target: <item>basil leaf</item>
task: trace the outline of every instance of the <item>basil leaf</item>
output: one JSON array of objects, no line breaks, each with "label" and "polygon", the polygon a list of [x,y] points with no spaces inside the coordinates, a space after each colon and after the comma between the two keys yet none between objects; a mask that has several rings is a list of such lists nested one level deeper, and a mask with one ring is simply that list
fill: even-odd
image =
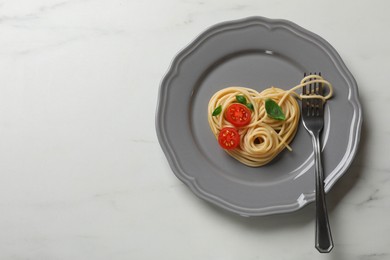
[{"label": "basil leaf", "polygon": [[213,111],[212,116],[216,116],[220,114],[222,110],[222,105],[220,105]]},{"label": "basil leaf", "polygon": [[271,99],[267,99],[265,102],[265,108],[268,115],[270,117],[277,120],[284,120],[286,119],[284,114],[281,108],[276,102]]},{"label": "basil leaf", "polygon": [[244,105],[248,104],[247,103],[245,96],[241,95],[236,95],[236,99],[238,103],[240,103]]},{"label": "basil leaf", "polygon": [[252,103],[247,103],[246,105],[250,110],[254,111],[254,107]]}]

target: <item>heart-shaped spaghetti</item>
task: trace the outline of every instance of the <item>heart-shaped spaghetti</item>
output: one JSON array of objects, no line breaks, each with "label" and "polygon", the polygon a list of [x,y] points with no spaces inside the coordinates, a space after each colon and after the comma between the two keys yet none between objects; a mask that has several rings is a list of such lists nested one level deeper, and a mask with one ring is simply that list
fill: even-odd
[{"label": "heart-shaped spaghetti", "polygon": [[[233,149],[226,149],[225,151],[243,164],[253,167],[262,166],[268,163],[278,155],[285,148],[292,150],[289,144],[293,139],[298,128],[300,116],[300,108],[296,99],[311,98],[320,98],[325,101],[332,96],[333,89],[331,84],[318,75],[309,75],[301,80],[300,84],[287,90],[279,88],[273,87],[266,89],[261,92],[248,88],[236,86],[223,89],[215,93],[211,98],[208,105],[208,122],[213,133],[217,139],[222,129],[226,127],[235,128],[240,136],[239,145]],[[237,102],[237,96],[245,98],[251,109],[251,117],[250,121],[247,125],[238,127],[234,125],[226,119],[226,111],[229,106]],[[325,96],[309,95],[311,96],[296,94],[296,90],[314,83],[321,83],[329,89],[328,94]],[[270,99],[277,103],[285,115],[285,120],[278,120],[268,116],[265,106],[266,100]],[[218,115],[213,115],[213,113],[218,107],[220,111]]]}]

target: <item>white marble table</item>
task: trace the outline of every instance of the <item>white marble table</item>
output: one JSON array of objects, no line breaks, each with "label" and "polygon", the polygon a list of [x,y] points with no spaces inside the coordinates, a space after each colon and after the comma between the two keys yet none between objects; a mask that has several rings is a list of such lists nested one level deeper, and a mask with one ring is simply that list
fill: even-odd
[{"label": "white marble table", "polygon": [[[389,14],[390,2],[386,1],[200,1],[185,0],[153,1],[94,0],[6,0],[0,3],[0,259],[81,259],[284,259],[303,260],[322,259],[337,260],[341,259],[380,260],[390,258],[390,168],[388,153],[390,145],[390,119],[389,115],[390,89],[388,81],[390,53]],[[328,200],[335,247],[331,254],[319,254],[314,247],[314,208],[312,204],[295,213],[255,218],[244,218],[217,208],[197,198],[172,173],[157,140],[154,125],[158,86],[174,55],[206,28],[218,22],[254,15],[288,19],[320,35],[335,47],[358,82],[364,115],[360,150],[351,168],[329,193]]]}]

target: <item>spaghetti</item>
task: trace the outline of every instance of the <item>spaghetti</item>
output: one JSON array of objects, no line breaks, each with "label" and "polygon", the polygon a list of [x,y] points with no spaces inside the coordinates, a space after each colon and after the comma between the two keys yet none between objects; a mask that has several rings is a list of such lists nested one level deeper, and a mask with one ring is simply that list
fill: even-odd
[{"label": "spaghetti", "polygon": [[[298,85],[288,90],[284,90],[276,87],[271,87],[260,92],[253,89],[236,86],[223,89],[215,93],[211,98],[208,105],[208,120],[211,130],[218,140],[220,132],[225,128],[231,129],[232,128],[236,129],[240,137],[238,146],[233,149],[224,149],[227,153],[242,163],[248,166],[255,167],[262,166],[268,163],[286,148],[291,151],[290,143],[293,139],[298,128],[300,116],[300,109],[296,99],[315,98],[319,98],[325,101],[331,97],[333,93],[333,89],[331,84],[318,75],[310,75],[303,78]],[[243,96],[252,109],[250,119],[247,125],[241,126],[234,125],[226,119],[226,111],[228,107],[237,102],[237,96]],[[296,90],[314,83],[320,83],[328,88],[328,93],[326,96],[310,94],[310,95],[297,94]],[[270,99],[277,103],[285,115],[285,120],[278,120],[268,116],[265,106],[266,101]],[[218,107],[221,114],[212,116],[214,112]]]}]

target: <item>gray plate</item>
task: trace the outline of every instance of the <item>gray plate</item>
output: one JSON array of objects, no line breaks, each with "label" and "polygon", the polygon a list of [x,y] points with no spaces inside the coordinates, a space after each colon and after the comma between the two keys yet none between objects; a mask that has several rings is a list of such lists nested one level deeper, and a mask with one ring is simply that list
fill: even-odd
[{"label": "gray plate", "polygon": [[310,137],[301,125],[291,145],[294,151],[284,151],[269,165],[257,168],[247,167],[229,156],[220,148],[209,128],[207,117],[207,105],[210,98],[217,90],[234,85],[253,88],[260,91],[273,85],[286,89],[297,85],[305,72],[321,72],[324,77],[334,85],[335,96],[326,103],[325,126],[322,137],[324,169],[326,175],[325,190],[328,191],[341,176],[345,173],[356,153],[360,135],[362,118],[357,85],[353,77],[333,47],[322,38],[286,20],[275,20],[259,17],[252,17],[245,19],[221,23],[210,28],[200,35],[175,57],[168,72],[161,83],[156,118],[156,127],[159,141],[173,171],[178,178],[182,181],[198,196],[221,207],[244,216],[254,216],[295,211],[314,200],[315,189],[312,146]]}]

